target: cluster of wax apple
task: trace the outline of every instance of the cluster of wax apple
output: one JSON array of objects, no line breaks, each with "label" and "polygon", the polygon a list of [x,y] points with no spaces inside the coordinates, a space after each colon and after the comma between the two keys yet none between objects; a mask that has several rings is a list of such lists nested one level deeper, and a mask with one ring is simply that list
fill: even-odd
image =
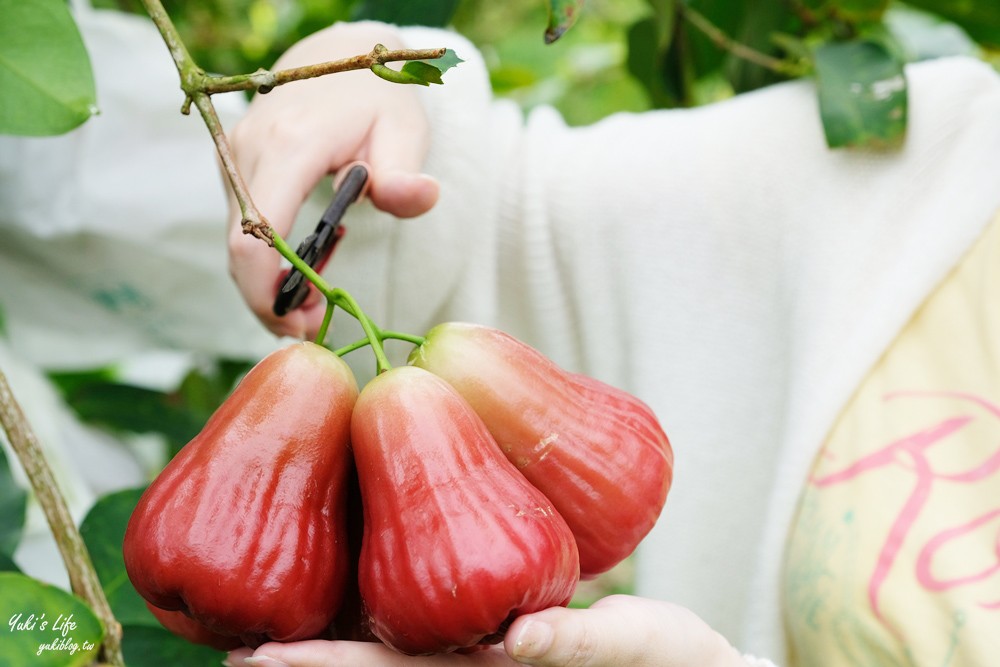
[{"label": "cluster of wax apple", "polygon": [[179,452],[143,495],[132,516],[123,542],[129,579],[165,626],[190,640],[222,648],[323,637],[376,639],[408,655],[446,652],[498,641],[511,621],[519,615],[568,603],[579,580],[608,570],[631,553],[659,516],[672,480],[673,451],[654,413],[634,396],[585,376],[566,372],[531,347],[496,329],[449,322],[432,329],[406,365],[381,373],[360,391],[348,365],[327,349],[311,343],[294,344],[265,358],[245,377],[196,438]]}]

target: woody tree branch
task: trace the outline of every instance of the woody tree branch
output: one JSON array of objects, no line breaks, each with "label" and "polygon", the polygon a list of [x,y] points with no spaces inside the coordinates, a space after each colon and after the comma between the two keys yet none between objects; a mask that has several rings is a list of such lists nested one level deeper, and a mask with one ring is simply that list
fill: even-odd
[{"label": "woody tree branch", "polygon": [[276,87],[292,82],[340,72],[374,68],[392,62],[435,59],[445,55],[445,49],[403,49],[391,50],[378,43],[369,53],[317,64],[274,71],[262,69],[252,73],[230,76],[210,75],[200,68],[190,55],[160,0],[142,0],[144,6],[160,32],[178,71],[185,96],[182,112],[189,114],[191,103],[198,109],[212,137],[226,174],[241,211],[243,231],[274,246],[273,231],[254,203],[235,161],[230,144],[211,100],[211,95],[219,93],[253,90],[265,95]]},{"label": "woody tree branch", "polygon": [[124,659],[121,650],[122,629],[112,612],[95,570],[89,553],[56,482],[35,434],[14,396],[4,373],[0,370],[0,425],[6,433],[13,450],[22,466],[37,500],[43,511],[68,573],[72,591],[87,602],[105,627],[105,638],[102,645],[103,661],[115,667],[124,667]]}]

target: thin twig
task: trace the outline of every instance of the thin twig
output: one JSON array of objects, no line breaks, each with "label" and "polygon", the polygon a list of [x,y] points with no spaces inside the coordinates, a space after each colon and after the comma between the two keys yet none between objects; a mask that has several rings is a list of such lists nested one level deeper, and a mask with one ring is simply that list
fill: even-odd
[{"label": "thin twig", "polygon": [[35,435],[11,390],[4,373],[0,370],[0,421],[9,441],[25,472],[37,500],[45,515],[69,575],[71,589],[89,605],[104,625],[106,634],[102,646],[103,660],[116,667],[125,667],[121,648],[122,628],[112,612],[94,568],[90,555],[73,519]]},{"label": "thin twig", "polygon": [[381,45],[376,45],[371,52],[342,59],[316,64],[274,71],[261,69],[254,73],[231,76],[207,76],[200,85],[203,92],[211,94],[244,90],[256,90],[261,93],[270,92],[273,88],[291,82],[330,74],[363,69],[370,69],[373,65],[402,61],[435,59],[443,56],[447,49],[407,49],[389,50]]},{"label": "thin twig", "polygon": [[195,93],[192,99],[212,137],[221,162],[241,211],[243,232],[260,239],[272,246],[274,245],[271,227],[254,203],[241,173],[237,165],[227,136],[209,95],[205,93]]},{"label": "thin twig", "polygon": [[787,62],[764,53],[735,40],[715,25],[702,14],[685,3],[677,3],[677,11],[695,27],[708,37],[719,48],[728,51],[734,55],[771,71],[788,76],[793,76],[799,73],[795,66]]}]

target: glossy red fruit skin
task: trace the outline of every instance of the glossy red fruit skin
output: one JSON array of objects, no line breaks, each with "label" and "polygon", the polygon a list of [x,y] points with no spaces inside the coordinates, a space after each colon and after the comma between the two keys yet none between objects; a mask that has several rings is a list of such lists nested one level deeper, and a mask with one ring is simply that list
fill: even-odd
[{"label": "glossy red fruit skin", "polygon": [[582,578],[591,578],[608,570],[630,555],[652,528],[662,511],[673,477],[673,452],[669,441],[654,413],[639,398],[590,377],[565,371],[535,349],[498,329],[472,324],[451,322],[435,326],[412,354],[409,362],[446,380],[462,395],[482,418],[506,456],[546,496],[571,527],[579,546]]},{"label": "glossy red fruit skin", "polygon": [[229,651],[243,646],[243,642],[238,637],[220,635],[211,631],[202,624],[192,619],[180,611],[167,611],[156,607],[146,602],[148,609],[167,630],[193,643],[209,646],[220,651]]},{"label": "glossy red fruit skin", "polygon": [[449,652],[500,640],[508,624],[519,615],[569,603],[579,577],[578,553],[571,531],[544,496],[521,476],[499,451],[481,419],[449,385],[426,371],[411,367],[397,367],[375,378],[362,391],[352,418],[352,439],[363,501],[365,527],[359,566],[359,586],[374,634],[397,651],[414,655]]},{"label": "glossy red fruit skin", "polygon": [[274,352],[256,365],[212,416],[201,432],[173,458],[140,498],[127,527],[123,547],[126,570],[135,588],[148,602],[166,611],[181,611],[216,634],[239,637],[252,647],[269,640],[291,641],[322,636],[339,609],[348,563],[344,512],[347,474],[351,464],[349,444],[350,417],[359,389],[348,365],[329,351],[311,343],[299,343]]}]

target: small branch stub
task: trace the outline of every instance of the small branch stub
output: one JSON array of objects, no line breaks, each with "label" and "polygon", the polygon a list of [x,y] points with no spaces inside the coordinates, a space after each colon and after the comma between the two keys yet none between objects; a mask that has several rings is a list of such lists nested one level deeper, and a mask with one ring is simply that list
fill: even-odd
[{"label": "small branch stub", "polygon": [[243,232],[263,241],[273,248],[274,246],[273,231],[269,224],[262,220],[253,220],[248,218],[244,218],[241,222]]}]

